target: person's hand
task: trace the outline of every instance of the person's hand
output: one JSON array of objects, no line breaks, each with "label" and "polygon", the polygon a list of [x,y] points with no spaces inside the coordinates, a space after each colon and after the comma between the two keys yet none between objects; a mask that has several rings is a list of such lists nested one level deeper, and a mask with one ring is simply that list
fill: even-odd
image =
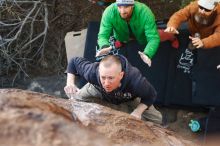
[{"label": "person's hand", "polygon": [[137,111],[133,111],[130,115],[138,119],[141,119],[142,113],[138,113]]},{"label": "person's hand", "polygon": [[68,98],[72,98],[74,95],[75,94],[80,90],[74,85],[66,85],[64,88],[64,90],[66,94],[68,97]]},{"label": "person's hand", "polygon": [[217,67],[218,70],[220,70],[220,63]]},{"label": "person's hand", "polygon": [[167,27],[164,31],[164,32],[176,34],[180,34],[179,33],[176,28],[172,27]]},{"label": "person's hand", "polygon": [[138,51],[138,53],[143,61],[144,62],[150,67],[151,65],[151,59],[146,55],[142,52]]},{"label": "person's hand", "polygon": [[104,48],[96,52],[96,57],[99,56],[106,54],[112,49],[111,45],[110,47]]},{"label": "person's hand", "polygon": [[195,37],[189,36],[189,39],[191,39],[193,46],[197,47],[195,48],[200,48],[204,47],[204,45],[201,39],[197,37]]},{"label": "person's hand", "polygon": [[148,106],[142,103],[140,103],[134,110],[131,114],[133,116],[139,119],[141,119],[143,112],[146,110]]}]

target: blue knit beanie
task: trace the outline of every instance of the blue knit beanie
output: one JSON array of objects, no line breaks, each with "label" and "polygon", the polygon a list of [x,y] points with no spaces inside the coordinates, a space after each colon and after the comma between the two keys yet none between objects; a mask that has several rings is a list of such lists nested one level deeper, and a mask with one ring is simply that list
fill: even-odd
[{"label": "blue knit beanie", "polygon": [[117,7],[118,6],[129,6],[134,5],[134,0],[116,0]]}]

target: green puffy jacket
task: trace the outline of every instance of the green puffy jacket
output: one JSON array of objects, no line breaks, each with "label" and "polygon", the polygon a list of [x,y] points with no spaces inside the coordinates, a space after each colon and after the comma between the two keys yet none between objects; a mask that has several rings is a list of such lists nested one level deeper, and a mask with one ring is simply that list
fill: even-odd
[{"label": "green puffy jacket", "polygon": [[[159,45],[160,40],[156,25],[154,16],[152,12],[149,7],[148,7],[144,4],[139,2],[135,2],[132,14],[132,16],[129,22],[132,31],[135,37],[140,44],[146,45],[145,50],[144,48],[144,53],[151,58],[153,57],[156,52]],[[114,37],[118,40],[125,43],[129,41],[129,30],[127,22],[123,19],[120,16],[119,12],[117,8],[117,5],[118,4],[114,3],[105,9],[105,10],[102,17],[100,28],[98,36],[98,43],[100,48],[104,47],[102,46],[108,45],[109,47],[109,41],[108,41],[113,30]]]}]

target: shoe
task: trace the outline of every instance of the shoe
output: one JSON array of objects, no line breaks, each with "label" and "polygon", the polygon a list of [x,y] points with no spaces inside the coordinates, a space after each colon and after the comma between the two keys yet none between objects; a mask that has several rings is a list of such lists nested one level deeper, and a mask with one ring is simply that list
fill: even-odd
[{"label": "shoe", "polygon": [[153,105],[151,106],[146,110],[144,112],[142,116],[142,117],[148,121],[150,121],[158,124],[162,124],[162,118],[163,120],[162,115]]}]

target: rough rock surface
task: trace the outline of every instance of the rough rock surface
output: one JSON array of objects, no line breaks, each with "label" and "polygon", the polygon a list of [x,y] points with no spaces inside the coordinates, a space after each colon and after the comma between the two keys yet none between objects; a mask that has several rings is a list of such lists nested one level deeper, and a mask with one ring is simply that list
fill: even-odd
[{"label": "rough rock surface", "polygon": [[113,145],[143,145],[147,146],[150,145],[157,146],[155,145],[172,146],[194,146],[195,144],[182,138],[174,133],[152,123],[139,120],[134,118],[128,114],[121,112],[93,103],[78,102],[70,100],[58,98],[44,94],[34,92],[15,89],[0,89],[0,146],[23,146],[36,145],[47,146],[51,145],[64,146],[77,145],[81,146],[106,145],[104,146]]},{"label": "rough rock surface", "polygon": [[19,90],[0,90],[0,146],[64,146],[101,146],[105,145],[110,146],[111,144],[109,141],[100,136],[89,131],[73,122],[72,116],[70,112],[48,100],[48,95],[31,92],[26,92]]}]

